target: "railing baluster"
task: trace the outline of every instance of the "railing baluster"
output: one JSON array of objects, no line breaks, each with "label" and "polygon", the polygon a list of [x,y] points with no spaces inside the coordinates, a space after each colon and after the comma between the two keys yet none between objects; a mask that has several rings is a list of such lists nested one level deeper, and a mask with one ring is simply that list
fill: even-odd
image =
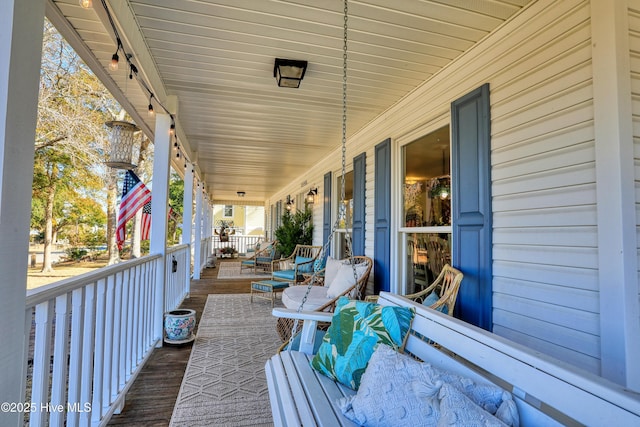
[{"label": "railing baluster", "polygon": [[[70,352],[68,390],[68,403],[81,410],[85,409],[80,397],[80,389],[82,380],[81,369],[81,353],[83,346],[83,325],[84,315],[83,311],[84,303],[84,288],[74,289],[72,296],[71,323]],[[79,411],[69,411],[67,415],[67,427],[75,427],[79,425]]]},{"label": "railing baluster", "polygon": [[[82,358],[81,387],[81,391],[80,402],[92,402],[92,384],[88,379],[93,376],[93,355],[94,351],[95,309],[95,291],[96,285],[93,283],[85,287],[85,298],[84,309]],[[93,406],[91,412],[81,412],[80,417],[80,426],[90,426],[90,415],[93,410]]]},{"label": "railing baluster", "polygon": [[123,288],[124,284],[122,279],[123,275],[123,272],[118,272],[114,277],[115,282],[114,284],[115,292],[113,308],[114,312],[113,333],[113,350],[111,354],[112,358],[112,362],[111,389],[110,398],[112,402],[116,400],[121,389],[120,384],[121,367],[120,363],[123,350],[121,346],[122,342],[121,338],[122,334],[121,323],[124,315],[123,306]]},{"label": "railing baluster", "polygon": [[98,280],[96,296],[95,327],[95,344],[93,379],[92,419],[92,423],[97,423],[100,419],[103,413],[102,400],[102,390],[104,369],[105,349],[105,308],[106,300],[105,296],[106,288],[106,278]]},{"label": "railing baluster", "polygon": [[122,390],[127,382],[127,375],[129,371],[127,369],[127,356],[129,349],[127,345],[127,341],[129,336],[128,332],[129,320],[129,270],[122,271],[122,304],[120,304],[121,308],[120,331],[120,352],[118,356],[120,360],[119,362],[120,368],[120,381],[118,384],[118,390]]},{"label": "railing baluster", "polygon": [[48,402],[49,381],[50,375],[51,347],[52,319],[52,302],[50,300],[36,305],[35,318],[35,335],[33,364],[32,391],[31,404],[35,406],[35,411],[30,413],[30,426],[45,426],[48,412],[42,409]]},{"label": "railing baluster", "polygon": [[67,361],[69,342],[69,294],[66,293],[57,297],[55,301],[55,329],[52,380],[51,395],[51,409],[49,413],[49,426],[64,426],[64,414],[66,410],[67,370]]},{"label": "railing baluster", "polygon": [[140,317],[141,306],[140,301],[140,289],[141,285],[140,274],[140,267],[139,265],[134,268],[134,283],[133,281],[134,290],[133,319],[134,321],[132,326],[133,330],[133,336],[132,359],[131,361],[132,367],[136,366],[138,362],[140,326],[141,328]]},{"label": "railing baluster", "polygon": [[111,275],[106,278],[105,308],[104,331],[104,345],[103,352],[104,356],[103,361],[102,389],[101,393],[102,397],[102,405],[103,411],[107,411],[111,402],[112,361],[114,349],[114,313],[115,307],[114,300],[115,296],[114,281],[114,276]]},{"label": "railing baluster", "polygon": [[126,348],[126,361],[125,365],[126,381],[130,379],[133,369],[132,361],[133,355],[133,351],[134,319],[134,313],[135,300],[134,296],[135,288],[135,269],[128,270],[129,275],[127,295],[128,293],[127,315],[128,321],[127,319]]}]

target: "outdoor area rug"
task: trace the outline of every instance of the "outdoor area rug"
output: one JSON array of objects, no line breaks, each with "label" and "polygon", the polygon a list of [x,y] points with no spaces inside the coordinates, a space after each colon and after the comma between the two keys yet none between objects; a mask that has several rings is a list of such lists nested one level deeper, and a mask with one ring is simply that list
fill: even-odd
[{"label": "outdoor area rug", "polygon": [[209,295],[198,328],[197,333],[171,420],[170,426],[273,426],[264,367],[267,360],[276,353],[281,342],[276,331],[276,319],[271,316],[271,305],[267,300],[250,302],[248,294],[224,294],[220,295]]},{"label": "outdoor area rug", "polygon": [[271,273],[264,273],[259,271],[256,273],[254,273],[253,269],[241,269],[241,262],[240,261],[236,262],[220,262],[218,265],[218,279],[252,279],[259,278],[266,279],[271,278]]}]

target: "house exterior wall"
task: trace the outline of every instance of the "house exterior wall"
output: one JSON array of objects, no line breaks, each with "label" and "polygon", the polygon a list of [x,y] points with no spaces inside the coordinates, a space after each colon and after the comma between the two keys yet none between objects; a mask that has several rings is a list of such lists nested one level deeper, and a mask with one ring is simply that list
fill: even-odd
[{"label": "house exterior wall", "polygon": [[[374,146],[388,137],[392,138],[392,188],[399,190],[401,169],[399,147],[449,122],[450,103],[484,83],[490,83],[491,118],[493,238],[493,332],[597,374],[601,376],[602,350],[601,329],[609,323],[601,320],[598,219],[594,109],[592,25],[591,2],[584,0],[542,0],[531,4],[473,48],[361,130],[350,136],[347,151],[347,163],[364,150],[367,154],[365,254],[373,258]],[[629,11],[635,149],[636,225],[640,220],[640,96],[640,1],[631,1]],[[399,249],[398,236],[400,195],[394,193],[392,207],[395,217],[392,235],[392,282],[399,282]],[[299,179],[320,182],[324,173],[340,166],[340,149],[336,151]],[[321,203],[314,205],[314,220],[322,219]],[[315,229],[314,242],[322,242],[321,230]],[[322,198],[321,185],[318,200]]]},{"label": "house exterior wall", "polygon": [[[633,126],[634,156],[635,171],[634,172],[636,219],[636,224],[640,224],[640,0],[630,1],[629,15],[629,29],[631,81],[632,112]],[[640,255],[640,227],[636,227],[637,253]],[[638,282],[640,282],[640,256],[638,263],[639,270],[637,270],[638,276]]]}]

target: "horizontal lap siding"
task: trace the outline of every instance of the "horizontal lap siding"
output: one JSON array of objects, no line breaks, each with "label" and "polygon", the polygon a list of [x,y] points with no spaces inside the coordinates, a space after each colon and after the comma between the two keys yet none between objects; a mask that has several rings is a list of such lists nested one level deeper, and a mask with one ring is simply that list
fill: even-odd
[{"label": "horizontal lap siding", "polygon": [[493,260],[493,305],[494,332],[599,374],[600,348],[594,133],[589,4],[585,2],[567,2],[563,11],[535,28],[529,28],[519,47],[504,57],[510,60],[491,82],[492,126]]},{"label": "horizontal lap siding", "polygon": [[[629,27],[631,81],[632,101],[633,127],[634,151],[634,158],[635,170],[634,174],[635,182],[636,220],[637,227],[636,238],[639,246],[640,244],[640,0],[629,0]],[[640,246],[637,250],[638,256],[638,274],[640,283]]]},{"label": "horizontal lap siding", "polygon": [[[389,137],[395,150],[398,140],[409,141],[429,132],[416,133],[447,116],[451,102],[486,82],[491,84],[492,167],[494,332],[597,373],[600,357],[595,175],[590,24],[589,2],[585,0],[541,1],[533,3],[473,49],[448,66],[368,125],[349,137],[348,161],[363,151],[367,153],[365,254],[373,256],[374,146]],[[326,171],[339,169],[341,151],[337,150],[300,179],[317,182]],[[392,262],[401,262],[392,247]],[[394,168],[400,167],[399,160],[394,158]]]}]

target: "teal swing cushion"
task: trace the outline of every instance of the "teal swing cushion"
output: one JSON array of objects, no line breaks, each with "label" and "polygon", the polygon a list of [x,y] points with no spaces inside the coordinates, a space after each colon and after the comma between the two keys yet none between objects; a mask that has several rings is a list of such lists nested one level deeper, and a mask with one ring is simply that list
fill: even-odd
[{"label": "teal swing cushion", "polygon": [[373,303],[351,300],[345,297],[339,297],[331,324],[325,335],[318,351],[312,360],[311,365],[314,369],[350,388],[357,390],[362,376],[371,356],[379,344],[383,343],[395,349],[402,350],[415,313],[413,309],[402,307],[383,306]]}]

